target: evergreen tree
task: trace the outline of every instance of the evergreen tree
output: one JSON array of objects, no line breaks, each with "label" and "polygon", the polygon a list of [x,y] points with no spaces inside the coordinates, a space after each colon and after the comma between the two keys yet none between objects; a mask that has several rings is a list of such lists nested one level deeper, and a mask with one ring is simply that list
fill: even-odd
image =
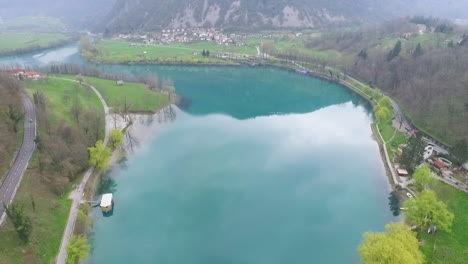
[{"label": "evergreen tree", "polygon": [[358,55],[358,57],[364,60],[366,60],[368,56],[367,51],[365,50],[361,50]]},{"label": "evergreen tree", "polygon": [[448,47],[451,48],[455,47],[454,46],[454,44],[453,40],[450,40],[448,43]]},{"label": "evergreen tree", "polygon": [[32,223],[29,217],[24,215],[24,208],[15,204],[10,204],[12,205],[7,206],[3,204],[6,213],[9,218],[12,222],[17,233],[19,237],[24,243],[28,243],[29,242],[29,238],[32,231]]},{"label": "evergreen tree", "polygon": [[204,49],[202,52],[202,56],[206,56],[206,51]]},{"label": "evergreen tree", "polygon": [[420,43],[419,42],[415,49],[413,53],[414,58],[415,57],[418,57],[422,55],[423,55],[424,52],[422,48]]},{"label": "evergreen tree", "polygon": [[206,52],[206,56],[209,57],[210,55],[210,51],[208,49]]},{"label": "evergreen tree", "polygon": [[407,146],[403,149],[403,152],[401,156],[401,162],[411,174],[414,173],[416,167],[420,165],[422,163],[423,159],[423,154],[425,146],[425,145],[422,139],[422,134],[420,133],[416,133],[418,134],[412,136],[408,141],[408,142]]},{"label": "evergreen tree", "polygon": [[395,45],[393,49],[391,50],[387,56],[387,61],[391,61],[392,60],[399,55],[401,51],[402,45],[401,41],[399,40]]}]

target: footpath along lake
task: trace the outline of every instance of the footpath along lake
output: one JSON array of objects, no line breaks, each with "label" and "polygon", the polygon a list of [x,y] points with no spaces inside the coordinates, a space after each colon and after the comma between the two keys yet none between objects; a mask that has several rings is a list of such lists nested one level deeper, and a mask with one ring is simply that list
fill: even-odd
[{"label": "footpath along lake", "polygon": [[[104,217],[96,210],[91,241],[93,249],[88,263],[147,263],[202,264],[349,263],[358,263],[359,257],[356,250],[365,231],[382,231],[388,222],[400,220],[393,217],[388,205],[390,189],[377,144],[372,137],[371,127],[372,117],[370,106],[363,100],[344,87],[291,72],[271,68],[116,65],[99,66],[106,71],[143,75],[156,72],[160,78],[172,78],[178,92],[189,102],[182,110],[173,107],[177,118],[161,127],[156,117],[144,122],[150,132],[155,125],[160,127],[125,161],[125,167],[112,171],[115,211],[112,217]],[[77,55],[56,51],[54,60],[84,63]],[[31,57],[15,58],[16,62],[40,63],[30,55],[24,55]]]}]

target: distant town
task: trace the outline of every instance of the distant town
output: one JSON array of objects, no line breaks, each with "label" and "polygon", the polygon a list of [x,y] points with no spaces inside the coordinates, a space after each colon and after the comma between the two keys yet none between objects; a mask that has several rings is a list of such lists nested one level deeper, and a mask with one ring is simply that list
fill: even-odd
[{"label": "distant town", "polygon": [[147,33],[143,34],[139,33],[129,34],[116,34],[112,36],[113,39],[118,40],[124,40],[137,41],[146,44],[160,44],[183,43],[189,43],[205,41],[217,43],[217,45],[230,46],[247,46],[245,39],[255,37],[270,39],[275,39],[287,37],[288,38],[294,38],[301,37],[304,33],[281,33],[277,32],[268,34],[266,33],[257,33],[253,34],[243,33],[224,33],[222,29],[210,28],[180,28],[178,29],[164,29],[156,33]]}]

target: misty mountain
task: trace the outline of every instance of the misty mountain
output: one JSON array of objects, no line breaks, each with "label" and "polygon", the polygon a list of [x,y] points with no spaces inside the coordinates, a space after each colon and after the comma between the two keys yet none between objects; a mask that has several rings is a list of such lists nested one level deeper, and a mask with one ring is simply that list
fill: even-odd
[{"label": "misty mountain", "polygon": [[350,25],[368,22],[376,22],[412,14],[422,14],[452,18],[468,18],[468,1],[450,0],[394,0],[390,1],[382,0],[258,0],[254,1],[248,0],[117,0],[111,11],[99,26],[100,30],[107,30],[113,32],[148,31],[166,28],[193,27],[193,26],[208,27],[212,26],[236,29],[273,28],[316,28],[339,25]]},{"label": "misty mountain", "polygon": [[4,20],[14,19],[20,17],[35,16],[33,17],[41,16],[41,17],[45,16],[58,18],[71,28],[80,29],[91,27],[104,18],[109,12],[115,4],[116,0],[24,0],[18,1],[4,0],[0,0],[0,17]]}]

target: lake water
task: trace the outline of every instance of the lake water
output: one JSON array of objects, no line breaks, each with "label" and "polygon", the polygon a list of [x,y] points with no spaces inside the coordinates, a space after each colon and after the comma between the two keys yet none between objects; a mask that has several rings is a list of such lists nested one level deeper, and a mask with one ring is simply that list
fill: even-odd
[{"label": "lake water", "polygon": [[[328,82],[277,69],[265,68],[146,66],[102,66],[108,71],[142,75],[157,73],[160,77],[173,79],[178,93],[184,96],[189,102],[183,110],[173,107],[175,121],[160,125],[157,116],[137,123],[141,127],[148,127],[149,134],[139,148],[129,156],[124,167],[115,169],[112,173],[115,211],[112,217],[103,217],[96,208],[91,239],[93,249],[88,263],[136,263],[213,264],[336,263],[359,263],[357,248],[365,231],[382,231],[387,222],[399,220],[392,216],[388,205],[389,187],[377,143],[373,140],[370,126],[372,119],[369,105],[345,88]],[[47,60],[70,61],[84,63],[77,54],[56,50],[37,57],[49,56]],[[37,65],[46,60],[39,61],[30,54],[12,60]]]}]

